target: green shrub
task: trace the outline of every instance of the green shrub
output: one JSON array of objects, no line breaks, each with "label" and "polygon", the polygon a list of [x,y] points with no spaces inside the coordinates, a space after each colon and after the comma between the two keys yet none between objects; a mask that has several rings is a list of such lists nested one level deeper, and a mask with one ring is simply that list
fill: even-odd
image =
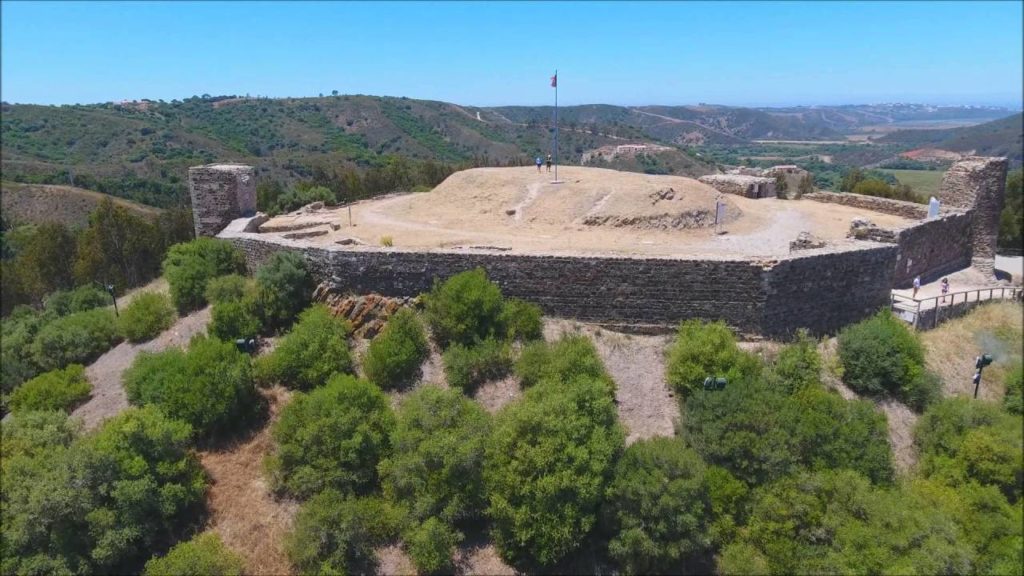
[{"label": "green shrub", "polygon": [[121,314],[119,321],[121,329],[127,339],[134,343],[143,342],[151,339],[170,327],[173,323],[175,318],[175,311],[168,296],[160,293],[146,292],[136,296]]},{"label": "green shrub", "polygon": [[45,309],[54,313],[58,316],[63,316],[73,313],[113,305],[109,294],[95,285],[87,284],[69,291],[55,291],[45,298],[44,305]]},{"label": "green shrub", "polygon": [[530,341],[542,338],[543,329],[542,312],[537,305],[518,299],[510,299],[505,302],[498,322],[504,328],[504,336],[510,340]]},{"label": "green shrub", "polygon": [[573,380],[579,377],[602,380],[609,384],[609,392],[614,392],[614,385],[607,373],[594,345],[585,335],[565,335],[553,343],[534,342],[524,347],[515,366],[517,374],[523,387],[530,387],[544,380],[551,380],[560,382]]},{"label": "green shrub", "polygon": [[442,357],[444,371],[448,384],[468,394],[473,392],[480,385],[490,380],[501,378],[512,369],[511,349],[507,343],[489,338],[467,347],[455,342],[445,351]]},{"label": "green shrub", "polygon": [[730,383],[757,375],[760,370],[759,362],[755,357],[740,350],[736,344],[734,335],[723,322],[706,323],[697,319],[684,321],[678,329],[676,339],[669,349],[667,363],[667,381],[684,398],[703,388],[704,379],[710,376],[726,378]]},{"label": "green shrub", "polygon": [[1005,388],[1004,407],[1008,412],[1019,415],[1024,414],[1024,365],[1019,361],[1011,367],[1007,374],[1005,382]]},{"label": "green shrub", "polygon": [[400,519],[396,511],[381,498],[347,498],[335,490],[327,489],[315,495],[301,507],[296,517],[293,531],[287,538],[285,545],[290,560],[301,574],[346,574],[373,573],[376,562],[375,548],[385,543],[396,535]]},{"label": "green shrub", "polygon": [[215,303],[211,309],[211,319],[208,329],[210,335],[222,340],[233,342],[238,339],[247,339],[256,337],[261,331],[261,321],[256,312],[257,306],[255,299],[251,297],[244,297],[238,300],[228,300]]},{"label": "green shrub", "polygon": [[389,454],[391,447],[390,438],[395,422],[387,397],[372,383],[346,375],[334,375],[326,385],[305,393],[297,393],[292,401],[283,409],[272,433],[278,447],[268,463],[276,486],[303,498],[329,488],[345,494],[361,494],[369,492],[378,482],[377,466],[380,460]]},{"label": "green shrub", "polygon": [[258,310],[263,322],[264,328],[278,330],[285,328],[290,325],[300,311],[307,307],[312,294],[313,282],[304,258],[295,252],[282,251],[274,253],[256,273],[256,287]]},{"label": "green shrub", "polygon": [[614,474],[607,491],[608,512],[612,536],[609,543],[609,552],[627,574],[668,573],[678,570],[684,561],[705,551],[711,547],[709,526],[712,520],[711,504],[704,478],[705,466],[698,455],[676,438],[656,438],[637,442],[627,448],[616,465]]},{"label": "green shrub", "polygon": [[17,312],[0,321],[0,377],[0,394],[6,395],[19,385],[39,373],[39,368],[34,360],[32,349],[36,335],[45,325],[57,316],[51,312],[41,313],[25,307],[20,307]]},{"label": "green shrub", "polygon": [[241,576],[243,569],[243,559],[225,546],[217,534],[209,532],[205,532],[188,541],[177,544],[163,557],[155,557],[147,562],[143,572],[144,576]]},{"label": "green shrub", "polygon": [[363,368],[367,378],[384,388],[392,388],[406,383],[415,376],[420,366],[429,354],[429,347],[426,334],[417,316],[411,309],[401,309],[390,318],[384,328],[371,342],[363,361]]},{"label": "green shrub", "polygon": [[210,437],[230,434],[251,421],[261,409],[260,398],[254,387],[250,357],[237,350],[234,344],[198,335],[191,341],[187,352],[171,349],[158,353],[141,352],[124,375],[124,387],[131,403],[141,405],[155,404],[169,416],[189,423],[201,437]]},{"label": "green shrub", "polygon": [[817,388],[821,386],[820,374],[822,365],[816,341],[810,337],[806,330],[800,330],[795,342],[784,347],[780,352],[771,370],[770,377],[772,384],[789,393],[793,393],[810,388]]},{"label": "green shrub", "polygon": [[453,566],[453,557],[455,548],[462,539],[462,535],[447,524],[435,518],[430,518],[406,534],[405,541],[409,555],[420,574],[451,573]]},{"label": "green shrub", "polygon": [[227,241],[209,238],[198,238],[191,241],[172,246],[168,251],[162,265],[164,275],[168,281],[173,302],[180,312],[184,312],[200,308],[206,303],[205,292],[208,282],[218,276],[235,273],[245,273],[245,263],[242,253]]},{"label": "green shrub", "polygon": [[88,397],[92,388],[84,373],[84,366],[77,364],[72,364],[61,370],[54,370],[40,375],[26,382],[16,389],[11,396],[10,403],[11,410],[16,413],[35,410],[69,410]]},{"label": "green shrub", "polygon": [[254,289],[253,281],[239,274],[227,274],[209,280],[204,293],[207,302],[214,304],[231,301],[241,300],[246,295],[253,293]]},{"label": "green shrub", "polygon": [[408,396],[399,407],[396,426],[391,437],[394,452],[379,465],[384,495],[404,509],[414,525],[434,516],[449,524],[476,516],[482,512],[485,501],[482,477],[484,445],[490,430],[490,418],[481,406],[454,390],[442,390],[433,386],[423,386]]},{"label": "green shrub", "polygon": [[61,368],[72,363],[87,365],[123,339],[113,309],[95,309],[87,311],[74,313],[51,321],[40,329],[33,342],[31,349],[34,361],[45,370]]},{"label": "green shrub", "polygon": [[52,448],[68,446],[77,435],[82,421],[70,419],[65,411],[49,410],[47,411],[27,411],[11,415],[0,424],[0,463],[21,456],[35,456]]},{"label": "green shrub", "polygon": [[924,350],[916,334],[888,310],[883,310],[874,316],[843,330],[838,339],[838,352],[843,368],[843,381],[857,393],[869,395],[877,395],[887,392],[920,410],[937,396],[937,380],[932,376],[927,375],[924,368]]},{"label": "green shrub", "polygon": [[489,501],[488,513],[493,523],[491,533],[502,558],[514,565],[531,564],[551,566],[577,548],[593,527],[613,464],[623,448],[624,434],[618,423],[614,400],[603,382],[582,378],[557,386],[536,386],[527,390],[522,400],[506,407],[497,417],[485,451],[484,477]]},{"label": "green shrub", "polygon": [[446,348],[450,343],[458,343],[464,346],[471,346],[477,341],[504,334],[500,322],[504,306],[501,292],[497,285],[489,281],[484,270],[478,269],[457,274],[442,283],[436,283],[425,299],[425,308],[427,320],[434,337],[441,346]]},{"label": "green shrub", "polygon": [[353,367],[347,339],[351,328],[346,320],[333,317],[325,305],[316,305],[303,312],[292,330],[282,338],[273,352],[257,361],[258,380],[265,383],[280,383],[292,389],[307,390],[325,384],[332,375],[342,373],[352,373]]}]

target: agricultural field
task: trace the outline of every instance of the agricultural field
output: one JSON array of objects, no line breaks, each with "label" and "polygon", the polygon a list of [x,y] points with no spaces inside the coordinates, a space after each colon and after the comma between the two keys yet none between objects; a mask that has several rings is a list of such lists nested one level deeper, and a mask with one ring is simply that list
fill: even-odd
[{"label": "agricultural field", "polygon": [[892,175],[902,184],[909,185],[921,197],[936,196],[940,188],[944,171],[936,170],[911,170],[889,169],[882,169],[881,171]]}]

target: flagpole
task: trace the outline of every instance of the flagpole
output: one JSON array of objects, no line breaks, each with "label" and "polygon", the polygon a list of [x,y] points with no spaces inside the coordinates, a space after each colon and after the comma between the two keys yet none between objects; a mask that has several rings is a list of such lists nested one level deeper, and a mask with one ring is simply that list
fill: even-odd
[{"label": "flagpole", "polygon": [[554,154],[555,165],[554,182],[558,181],[557,173],[558,163],[558,117],[557,113],[558,109],[558,91],[557,70],[556,68],[555,77],[555,112],[554,116],[555,120],[555,147]]}]

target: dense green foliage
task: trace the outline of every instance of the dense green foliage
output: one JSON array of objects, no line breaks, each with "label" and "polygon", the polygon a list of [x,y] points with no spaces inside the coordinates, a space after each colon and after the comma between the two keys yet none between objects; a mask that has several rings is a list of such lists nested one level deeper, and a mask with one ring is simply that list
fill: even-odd
[{"label": "dense green foliage", "polygon": [[165,556],[148,560],[143,571],[143,576],[241,576],[243,568],[243,561],[241,557],[225,547],[219,536],[211,532],[205,532],[189,540],[175,545]]},{"label": "dense green foliage", "polygon": [[1000,215],[998,239],[998,248],[1009,251],[1019,251],[1024,249],[1024,169],[1019,168],[1008,173],[1005,190],[1004,207]]},{"label": "dense green foliage", "polygon": [[17,413],[38,410],[70,410],[77,404],[88,397],[92,387],[85,375],[83,366],[79,364],[72,364],[61,370],[55,370],[44,373],[29,380],[13,391],[10,400],[10,408],[12,412]]},{"label": "dense green foliage", "polygon": [[138,405],[155,405],[171,417],[189,423],[201,437],[223,436],[238,431],[257,416],[260,408],[259,397],[254,387],[250,358],[236,349],[234,344],[198,335],[190,342],[187,352],[174,348],[158,353],[141,352],[124,375],[124,387],[131,402]]},{"label": "dense green foliage", "polygon": [[233,342],[237,339],[247,339],[256,337],[262,330],[262,324],[257,312],[257,304],[255,298],[248,296],[235,300],[226,300],[215,303],[211,309],[211,319],[208,330],[211,335],[220,339]]},{"label": "dense green foliage", "polygon": [[541,310],[537,305],[518,299],[513,298],[506,301],[498,320],[499,324],[503,327],[505,337],[510,340],[530,341],[541,338],[543,327]]},{"label": "dense green foliage", "polygon": [[445,376],[449,385],[470,394],[480,385],[490,380],[501,378],[512,369],[511,349],[507,343],[489,337],[468,347],[458,343],[452,344],[444,353],[442,357]]},{"label": "dense green foliage", "polygon": [[347,340],[351,328],[346,320],[333,316],[325,305],[316,305],[304,311],[291,331],[282,338],[273,352],[260,358],[257,363],[257,374],[260,381],[267,383],[279,383],[293,389],[308,390],[326,383],[333,374],[353,373],[353,364]]},{"label": "dense green foliage", "polygon": [[290,325],[298,314],[308,305],[313,289],[313,282],[304,259],[300,254],[289,251],[281,251],[273,253],[266,263],[256,271],[256,293],[258,309],[265,329],[281,330]]},{"label": "dense green foliage", "polygon": [[771,368],[768,375],[770,383],[788,393],[792,393],[802,390],[819,387],[821,383],[821,359],[817,349],[817,342],[809,336],[805,330],[801,330],[797,335],[796,340],[782,349]]},{"label": "dense green foliage", "polygon": [[441,573],[450,573],[452,569],[454,549],[462,539],[462,534],[442,521],[432,517],[406,533],[405,540],[410,558],[420,573],[428,574]]},{"label": "dense green foliage", "polygon": [[687,320],[680,325],[674,342],[668,351],[667,366],[667,382],[684,398],[701,389],[706,377],[723,377],[732,382],[755,376],[760,371],[757,359],[739,349],[736,344],[734,335],[723,322],[707,323],[700,320]]},{"label": "dense green foliage", "polygon": [[1010,369],[1007,374],[1005,382],[1006,392],[1005,390],[1004,405],[1006,410],[1011,413],[1019,415],[1024,414],[1024,363],[1017,361]]},{"label": "dense green foliage", "polygon": [[415,375],[429,353],[429,347],[425,331],[416,313],[409,309],[403,308],[390,317],[381,332],[373,338],[363,359],[362,366],[367,378],[383,388],[397,387],[409,382]]},{"label": "dense green foliage", "polygon": [[123,339],[114,311],[104,308],[75,313],[50,321],[40,328],[31,345],[31,352],[34,362],[44,370],[60,368],[72,363],[88,364]]},{"label": "dense green foliage", "polygon": [[207,282],[220,275],[244,273],[245,263],[242,255],[236,248],[226,241],[209,238],[199,238],[188,242],[174,245],[168,251],[162,265],[164,275],[168,281],[173,302],[181,312],[197,309],[206,303],[205,293]]},{"label": "dense green foliage", "polygon": [[545,381],[527,390],[522,400],[508,406],[499,413],[485,451],[484,477],[489,499],[488,513],[493,523],[491,534],[503,558],[513,564],[552,565],[577,548],[596,523],[597,515],[614,462],[623,448],[624,434],[617,421],[615,404],[606,384],[596,379],[579,378],[572,381]]},{"label": "dense green foliage", "polygon": [[49,322],[56,318],[55,314],[48,312],[40,313],[22,305],[0,324],[0,383],[0,392],[6,395],[23,382],[40,373],[40,368],[36,365],[32,351],[32,346],[38,332]]},{"label": "dense green foliage", "polygon": [[46,296],[43,303],[45,311],[51,311],[60,317],[73,313],[111,305],[111,298],[109,294],[94,285],[84,285],[72,290],[59,290]]},{"label": "dense green foliage", "polygon": [[254,285],[251,280],[239,274],[227,274],[209,280],[204,294],[207,302],[214,304],[225,302],[241,300],[245,296],[253,293]]},{"label": "dense green foliage", "polygon": [[137,295],[123,311],[119,319],[121,331],[130,342],[137,343],[150,340],[171,326],[175,319],[175,310],[168,296],[157,292],[147,292]]},{"label": "dense green foliage", "polygon": [[516,372],[524,388],[531,387],[542,381],[550,380],[557,381],[572,381],[578,378],[584,378],[602,381],[607,385],[610,393],[614,392],[614,383],[608,375],[592,342],[586,336],[568,334],[553,343],[541,342],[534,342],[524,347],[515,366]]},{"label": "dense green foliage", "polygon": [[497,285],[489,281],[484,270],[478,269],[457,274],[442,283],[435,284],[432,291],[425,297],[426,317],[434,337],[444,348],[453,343],[469,346],[481,340],[502,335],[500,320],[504,307],[501,292]]},{"label": "dense green foliage", "polygon": [[[169,419],[154,408],[131,409],[107,421],[98,431],[78,439],[52,416],[16,415],[13,422],[4,422],[4,458],[2,464],[4,482],[0,486],[0,508],[4,521],[0,529],[0,559],[2,573],[129,573],[137,571],[150,554],[164,550],[194,519],[203,502],[206,485],[204,473],[189,447],[191,432],[189,425]],[[13,425],[13,444],[8,446],[8,427]]]},{"label": "dense green foliage", "polygon": [[940,396],[940,385],[936,377],[924,369],[924,350],[917,335],[888,310],[883,310],[874,316],[843,330],[838,339],[838,352],[842,363],[844,383],[860,394],[875,395],[890,393],[919,412]]},{"label": "dense green foliage", "polygon": [[297,393],[292,401],[282,411],[272,433],[277,445],[269,463],[275,485],[290,493],[305,498],[329,488],[347,495],[368,493],[376,485],[378,477],[377,468],[379,461],[390,453],[392,431],[396,423],[386,396],[372,383],[346,375],[334,375],[328,383],[307,393]]},{"label": "dense green foliage", "polygon": [[705,552],[711,545],[710,526],[713,521],[711,501],[704,477],[705,466],[699,456],[677,439],[657,438],[636,442],[625,450],[618,462],[607,490],[607,513],[610,533],[609,553],[628,574],[670,573],[679,571],[684,559]]},{"label": "dense green foliage", "polygon": [[382,499],[375,497],[354,498],[345,496],[333,489],[327,489],[314,496],[300,508],[295,520],[295,526],[286,543],[289,559],[302,574],[346,574],[371,573],[376,562],[375,549],[394,536],[400,521],[400,515]]}]

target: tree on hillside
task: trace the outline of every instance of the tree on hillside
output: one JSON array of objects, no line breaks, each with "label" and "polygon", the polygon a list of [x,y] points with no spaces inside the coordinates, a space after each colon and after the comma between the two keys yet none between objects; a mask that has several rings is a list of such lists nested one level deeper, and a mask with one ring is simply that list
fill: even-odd
[{"label": "tree on hillside", "polygon": [[74,236],[67,227],[59,223],[45,223],[34,227],[21,244],[14,262],[14,270],[20,281],[21,288],[37,302],[41,302],[43,296],[55,290],[71,288],[74,284],[70,263],[74,261],[77,247]]},{"label": "tree on hillside", "polygon": [[1017,169],[1009,173],[1007,177],[1004,208],[1000,216],[1000,224],[998,240],[998,246],[1003,249],[1020,250],[1024,247],[1024,209],[1024,169]]},{"label": "tree on hillside", "polygon": [[159,228],[130,213],[125,207],[114,204],[110,198],[105,198],[91,215],[89,225],[80,238],[78,256],[74,263],[75,278],[81,283],[96,281],[106,284],[113,284],[119,290],[142,283],[157,275],[163,240]]}]

